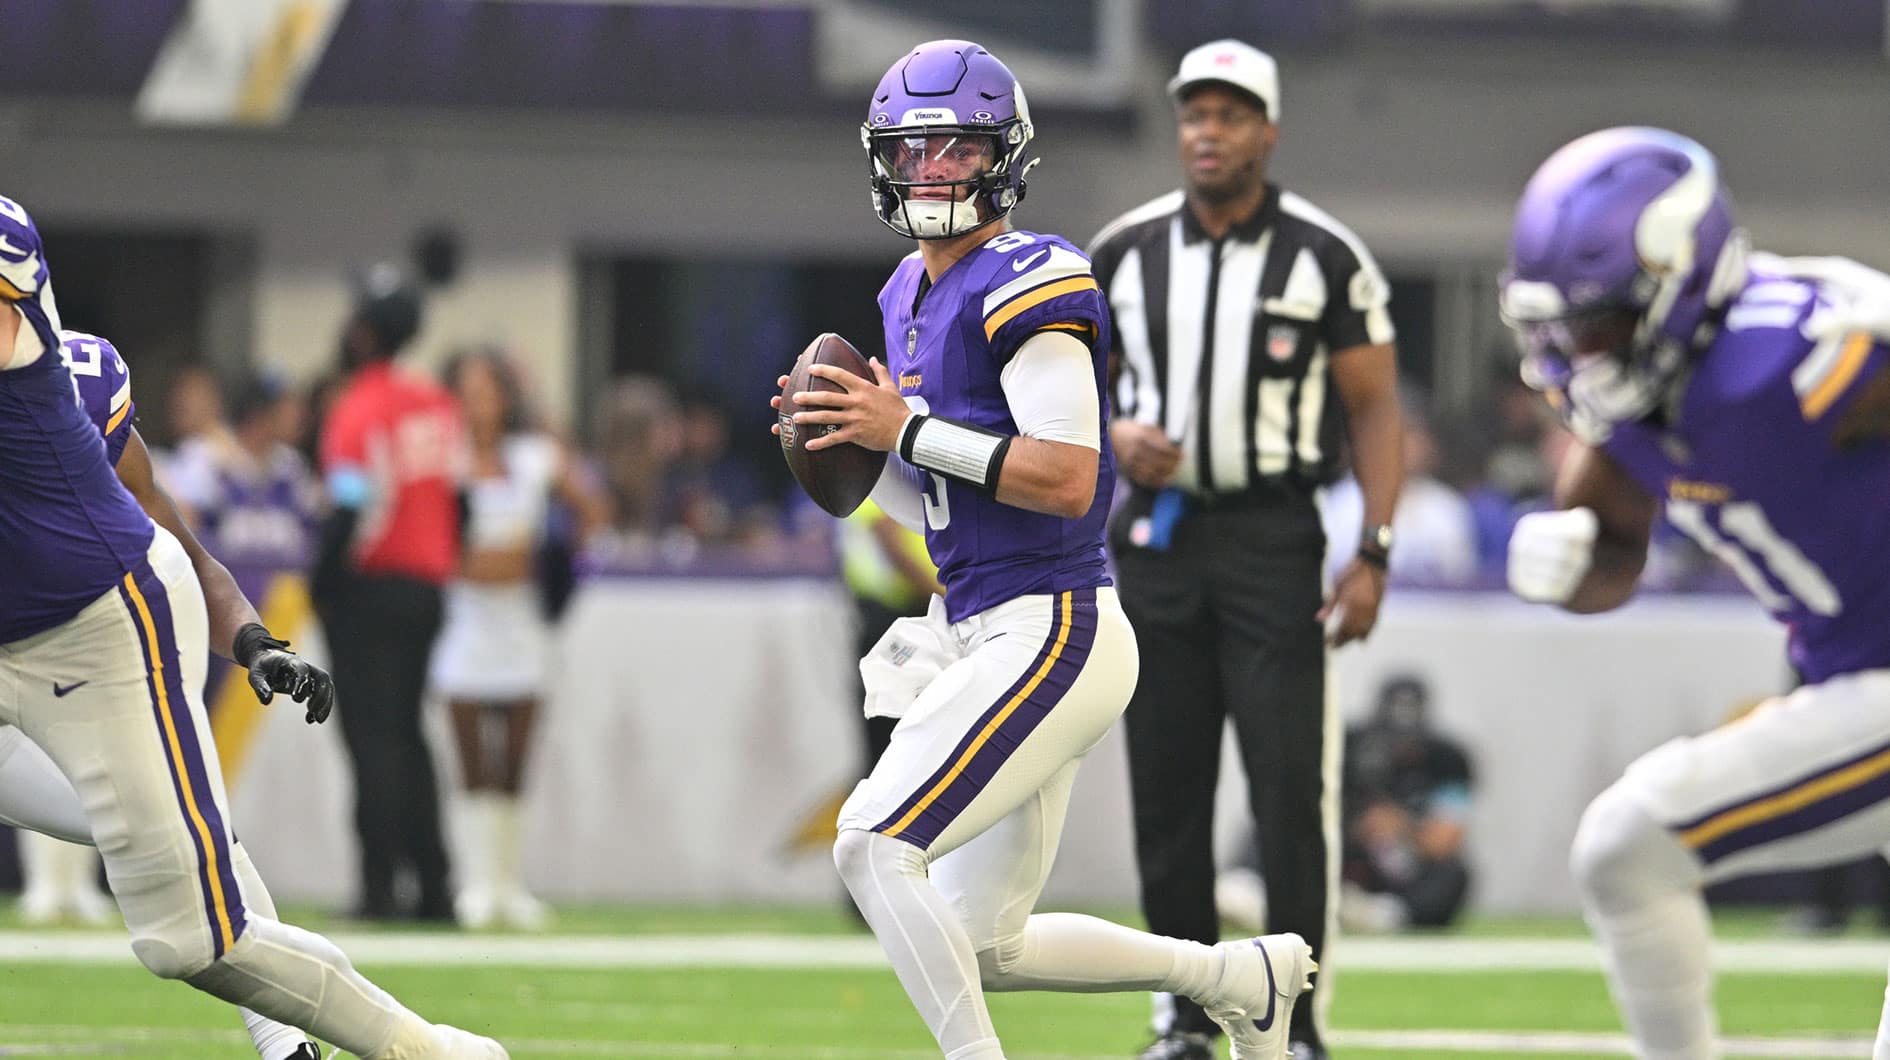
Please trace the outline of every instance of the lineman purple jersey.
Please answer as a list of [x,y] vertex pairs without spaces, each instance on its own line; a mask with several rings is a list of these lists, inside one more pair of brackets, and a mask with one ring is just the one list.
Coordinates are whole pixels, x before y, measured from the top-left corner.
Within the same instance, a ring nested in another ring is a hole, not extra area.
[[1106,355],[1110,343],[1108,317],[1087,257],[1061,237],[1017,231],[1003,234],[976,247],[929,286],[918,252],[903,260],[880,294],[889,367],[908,403],[919,411],[1017,435],[999,375],[1026,339],[1044,329],[1066,329],[1084,339],[1092,349],[1101,416],[1101,449],[1095,498],[1086,514],[1072,520],[1025,511],[962,482],[908,468],[923,484],[927,545],[944,585],[947,617],[954,622],[1016,597],[1109,585],[1103,554],[1104,521],[1114,488],[1114,459],[1107,440]]
[[38,234],[23,208],[0,198],[0,296],[20,310],[42,342],[45,350],[29,363],[0,372],[0,645],[60,626],[143,564],[154,535],[153,524],[118,480],[98,430],[88,417],[60,350],[58,319]]
[[135,404],[132,399],[128,366],[113,344],[99,336],[68,330],[61,332],[61,351],[85,412],[105,442],[108,461],[115,467],[131,435]]
[[1640,423],[1622,426],[1603,444],[1606,451],[1664,504],[1667,519],[1729,565],[1766,608],[1789,627],[1791,660],[1808,683],[1863,669],[1890,668],[1890,441],[1878,438],[1839,451],[1832,442],[1833,427],[1872,376],[1886,370],[1886,349],[1861,334],[1814,344],[1803,332],[1806,319],[1823,304],[1813,283],[1755,270],[1751,280],[1729,310],[1723,329],[1696,366],[1679,407],[1676,430],[1662,431]]

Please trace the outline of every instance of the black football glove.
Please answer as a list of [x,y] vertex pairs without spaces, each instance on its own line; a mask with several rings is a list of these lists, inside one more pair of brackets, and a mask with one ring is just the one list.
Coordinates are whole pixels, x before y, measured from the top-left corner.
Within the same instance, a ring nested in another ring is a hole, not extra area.
[[332,711],[336,696],[333,679],[326,671],[287,650],[288,642],[273,637],[264,626],[251,622],[238,631],[234,642],[233,657],[248,670],[248,679],[260,702],[268,705],[276,692],[286,693],[296,704],[306,703],[306,723],[315,724],[325,721]]

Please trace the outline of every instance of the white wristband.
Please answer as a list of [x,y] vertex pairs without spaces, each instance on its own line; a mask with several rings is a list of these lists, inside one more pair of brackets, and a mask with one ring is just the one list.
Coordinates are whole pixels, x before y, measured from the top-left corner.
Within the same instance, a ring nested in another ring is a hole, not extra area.
[[898,454],[910,464],[971,484],[980,489],[994,491],[1012,436],[957,421],[921,414],[910,415],[899,433]]

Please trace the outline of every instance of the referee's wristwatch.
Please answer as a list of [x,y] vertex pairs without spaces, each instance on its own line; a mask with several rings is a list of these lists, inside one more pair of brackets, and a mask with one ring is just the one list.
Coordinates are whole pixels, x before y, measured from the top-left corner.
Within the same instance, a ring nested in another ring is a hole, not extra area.
[[1394,537],[1393,527],[1387,523],[1364,528],[1361,535],[1357,555],[1359,560],[1382,571],[1387,568]]

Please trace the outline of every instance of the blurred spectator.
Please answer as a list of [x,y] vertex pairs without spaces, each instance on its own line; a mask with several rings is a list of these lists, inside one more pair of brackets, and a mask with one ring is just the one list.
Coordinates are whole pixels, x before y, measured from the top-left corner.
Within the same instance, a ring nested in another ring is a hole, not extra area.
[[1458,745],[1433,731],[1428,722],[1430,691],[1417,676],[1397,675],[1384,682],[1371,720],[1347,731],[1342,806],[1344,848],[1339,918],[1349,931],[1395,931],[1407,926],[1438,927],[1453,923],[1465,905],[1470,881],[1463,851],[1472,783],[1470,760]]
[[116,921],[116,909],[112,898],[98,886],[99,857],[93,848],[70,843],[30,829],[20,829],[18,843],[23,886],[16,910],[19,921],[28,926],[50,925],[68,919],[90,926],[104,925]]
[[605,522],[605,504],[557,439],[532,426],[514,369],[497,350],[477,349],[459,352],[448,363],[443,377],[463,409],[468,443],[464,547],[458,574],[446,590],[444,626],[430,662],[431,687],[449,700],[465,791],[461,806],[462,884],[454,902],[460,924],[478,929],[500,921],[517,928],[537,929],[548,923],[548,910],[528,892],[523,882],[520,795],[532,731],[546,687],[551,645],[536,571],[555,499],[562,499],[578,516],[579,542]]
[[[196,532],[210,553],[242,576],[243,571],[304,570],[312,556],[314,526],[320,503],[319,487],[296,445],[300,441],[306,420],[303,399],[280,376],[246,371],[229,390],[230,430],[214,435],[201,435],[179,451],[172,463],[167,484],[172,495],[196,513]],[[260,601],[254,585],[244,585]]]
[[664,382],[648,377],[626,377],[615,380],[600,398],[593,417],[597,458],[601,465],[611,513],[610,539],[600,543],[599,551],[631,556],[656,552],[664,532],[664,490],[670,471],[682,453],[681,420],[673,394]]
[[[329,644],[341,692],[336,713],[355,776],[355,824],[361,847],[358,915],[368,919],[416,918],[448,921],[454,916],[433,762],[419,722],[430,650],[442,620],[442,588],[460,560],[459,480],[464,440],[457,402],[441,386],[395,368],[392,360],[420,329],[421,294],[398,270],[381,265],[364,276],[340,342],[348,381],[335,399],[321,436],[321,460],[330,508],[321,530],[311,589]],[[409,908],[397,903],[397,879],[404,868],[417,877],[418,903]]]
[[729,416],[717,391],[703,386],[688,386],[681,393],[681,447],[667,484],[666,516],[703,544],[726,543],[773,532],[777,520],[766,500],[761,481],[751,464],[730,450]]
[[166,394],[166,414],[169,421],[171,445],[151,449],[154,471],[160,483],[173,492],[181,513],[195,530],[196,514],[188,498],[176,495],[172,487],[182,466],[214,464],[217,450],[232,448],[235,443],[226,416],[222,390],[216,376],[203,364],[187,364],[177,371]]
[[[1407,396],[1404,412],[1403,456],[1406,474],[1392,523],[1396,547],[1392,549],[1389,572],[1393,582],[1451,587],[1470,583],[1477,574],[1477,542],[1472,510],[1461,494],[1437,478],[1439,447],[1419,402]],[[1360,537],[1363,501],[1356,478],[1349,475],[1326,491],[1322,506],[1322,517],[1328,542],[1352,542]],[[1328,572],[1335,576],[1352,557],[1343,548],[1331,548],[1327,554]]]
[[180,447],[187,441],[199,438],[220,439],[227,435],[228,429],[223,401],[223,393],[216,376],[210,369],[198,362],[181,367],[173,377],[166,399],[166,412],[174,447]]

